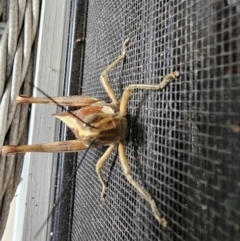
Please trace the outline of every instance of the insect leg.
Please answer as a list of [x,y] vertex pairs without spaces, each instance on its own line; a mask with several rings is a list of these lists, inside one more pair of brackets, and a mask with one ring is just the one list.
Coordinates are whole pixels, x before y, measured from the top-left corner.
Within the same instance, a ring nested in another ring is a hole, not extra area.
[[165,76],[163,80],[162,80],[160,84],[153,85],[147,84],[133,84],[126,87],[123,93],[122,98],[120,104],[120,113],[125,116],[126,114],[128,102],[130,98],[131,94],[134,89],[140,89],[155,90],[159,90],[165,88],[166,85],[171,81],[180,76],[180,72],[179,71],[175,71]]
[[118,103],[118,100],[109,82],[108,76],[108,72],[112,70],[120,61],[124,60],[124,59],[126,55],[127,49],[128,43],[129,45],[130,38],[127,38],[124,42],[123,47],[123,51],[121,56],[120,56],[111,64],[103,71],[100,77],[101,82],[103,86],[108,94],[113,103]]
[[100,180],[100,181],[102,185],[102,187],[101,198],[104,199],[105,194],[107,186],[107,182],[104,179],[102,175],[101,170],[108,159],[110,155],[116,146],[114,145],[110,145],[108,148],[98,161],[96,165],[96,171]]
[[18,96],[16,99],[16,103],[19,104],[29,103],[29,104],[33,103],[38,104],[57,104],[61,106],[69,106],[82,107],[87,106],[94,103],[99,101],[99,99],[97,98],[86,96],[75,96],[55,97],[50,97],[52,98],[46,97],[32,97],[21,95],[23,96]]
[[131,169],[129,164],[128,159],[126,155],[125,147],[124,143],[120,142],[118,148],[120,161],[123,171],[124,175],[132,186],[134,186],[141,195],[150,205],[154,216],[161,225],[165,227],[167,226],[167,222],[166,220],[159,211],[156,205],[155,201],[147,190],[134,180],[131,174]]
[[87,149],[87,148],[81,141],[77,140],[69,140],[67,141],[55,142],[39,144],[31,145],[14,146],[8,145],[2,147],[2,150],[1,155],[12,154],[16,153],[35,152],[74,152]]

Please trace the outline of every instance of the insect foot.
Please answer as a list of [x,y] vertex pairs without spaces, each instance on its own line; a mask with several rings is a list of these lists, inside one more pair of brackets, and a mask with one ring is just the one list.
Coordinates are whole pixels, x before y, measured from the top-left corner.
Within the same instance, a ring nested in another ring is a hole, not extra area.
[[177,78],[180,76],[180,72],[177,70],[175,71],[174,71],[171,73],[166,75],[163,79],[159,85],[157,89],[163,89],[168,83]]
[[106,182],[105,186],[102,187],[101,198],[103,200],[105,200],[107,187],[107,183]]
[[150,202],[150,203],[152,210],[154,216],[160,224],[164,227],[168,226],[167,225],[167,222],[164,216],[162,216],[162,215],[159,211],[156,204],[154,199],[153,198]]
[[122,55],[125,57],[127,52],[129,41],[130,43],[130,38],[129,37],[124,41],[123,46],[123,51]]

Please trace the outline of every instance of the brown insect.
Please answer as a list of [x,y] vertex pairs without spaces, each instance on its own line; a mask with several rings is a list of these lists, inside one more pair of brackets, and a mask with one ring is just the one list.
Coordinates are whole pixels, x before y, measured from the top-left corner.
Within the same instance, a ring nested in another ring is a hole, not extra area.
[[36,98],[32,97],[20,96],[15,100],[19,103],[57,104],[63,106],[73,106],[82,107],[79,110],[60,113],[54,116],[65,123],[73,132],[77,139],[68,141],[48,143],[34,145],[12,146],[3,146],[2,151],[2,155],[14,153],[35,152],[73,152],[83,150],[90,148],[96,148],[105,145],[109,146],[96,165],[96,170],[102,186],[101,198],[104,198],[107,186],[107,182],[102,175],[101,170],[108,159],[113,150],[118,146],[119,157],[123,173],[127,179],[150,205],[154,216],[163,227],[167,226],[167,221],[159,211],[154,200],[148,191],[132,178],[131,169],[126,154],[124,140],[127,134],[127,118],[126,120],[127,107],[132,91],[136,89],[158,90],[162,89],[171,81],[180,76],[180,71],[175,71],[165,76],[160,84],[153,85],[143,84],[133,84],[126,87],[123,93],[121,101],[118,100],[109,82],[108,73],[112,69],[121,61],[125,58],[130,38],[124,41],[122,55],[119,57],[102,72],[100,79],[102,84],[112,101],[111,103],[106,103],[94,97],[82,96],[58,97],[54,97],[50,99],[45,97]]

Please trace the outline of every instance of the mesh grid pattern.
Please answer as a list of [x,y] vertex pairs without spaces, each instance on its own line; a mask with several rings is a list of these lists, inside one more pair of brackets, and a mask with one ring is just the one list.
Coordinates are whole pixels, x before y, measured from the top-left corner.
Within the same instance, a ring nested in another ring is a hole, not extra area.
[[[231,1],[188,0],[184,1],[146,1],[89,1],[83,88],[83,95],[89,95],[110,101],[99,80],[100,73],[120,55],[123,41],[130,35],[131,41],[126,61],[114,69],[109,75],[110,81],[119,99],[124,87],[133,83],[158,83],[163,76],[175,69],[181,70],[181,77],[167,86],[163,91],[134,91],[129,104],[129,135],[127,139],[127,152],[133,175],[155,198],[157,205],[168,221],[168,228],[164,229],[157,223],[148,205],[127,181],[123,175],[115,151],[102,171],[108,180],[109,184],[105,201],[100,200],[101,186],[95,171],[95,164],[104,152],[105,147],[90,151],[77,174],[72,233],[72,240],[223,240],[240,240],[239,224],[240,216],[240,132],[238,128],[240,121],[240,13]],[[81,161],[82,154],[78,154]]]

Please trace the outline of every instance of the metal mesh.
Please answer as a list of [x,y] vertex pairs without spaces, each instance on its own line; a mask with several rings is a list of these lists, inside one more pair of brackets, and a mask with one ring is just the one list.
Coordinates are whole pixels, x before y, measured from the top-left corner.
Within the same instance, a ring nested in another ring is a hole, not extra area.
[[[110,81],[119,98],[124,87],[133,83],[159,83],[163,76],[175,69],[181,70],[181,77],[162,91],[134,91],[129,104],[129,134],[126,145],[127,153],[134,177],[153,195],[159,208],[168,220],[168,228],[162,228],[155,219],[149,206],[126,180],[122,173],[116,153],[112,155],[103,172],[109,183],[105,202],[100,199],[101,186],[95,171],[95,164],[104,152],[105,147],[90,151],[77,174],[72,232],[72,240],[224,240],[240,240],[239,224],[240,216],[240,110],[240,22],[239,1],[211,1],[207,0],[165,1],[89,1],[83,88],[83,95],[90,95],[110,101],[99,80],[100,73],[120,55],[123,41],[130,35],[131,41],[126,61],[113,70],[109,76]],[[78,154],[81,161],[82,154]]]

